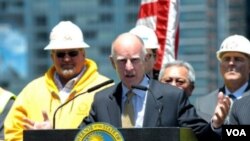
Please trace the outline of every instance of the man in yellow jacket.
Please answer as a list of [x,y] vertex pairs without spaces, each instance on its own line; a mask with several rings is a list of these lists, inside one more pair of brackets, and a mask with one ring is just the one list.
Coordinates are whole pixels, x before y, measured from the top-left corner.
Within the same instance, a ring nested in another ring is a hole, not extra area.
[[4,140],[4,125],[3,127],[4,121],[11,107],[14,102],[16,96],[12,93],[11,92],[4,89],[0,87],[0,141]]
[[[57,108],[64,103],[76,96],[86,91],[90,88],[96,85],[108,80],[108,78],[98,73],[97,66],[95,62],[85,57],[85,49],[90,46],[84,42],[82,31],[78,26],[69,21],[62,21],[53,28],[50,34],[50,43],[45,48],[45,50],[50,50],[51,54],[51,58],[53,62],[53,66],[45,73],[45,75],[30,82],[21,92],[18,96],[7,117],[4,124],[5,128],[5,141],[21,141],[23,137],[23,130],[28,129],[32,129],[51,128],[54,114]],[[90,107],[92,103],[94,94],[91,92],[82,95],[71,101],[58,110],[55,119],[55,129],[64,129],[77,128],[82,121],[89,113]],[[50,127],[43,127],[48,126]]]

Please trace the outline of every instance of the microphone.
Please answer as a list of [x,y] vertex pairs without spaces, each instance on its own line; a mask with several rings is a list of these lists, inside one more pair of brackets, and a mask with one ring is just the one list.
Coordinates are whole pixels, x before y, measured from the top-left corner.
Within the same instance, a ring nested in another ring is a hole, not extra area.
[[140,90],[145,91],[147,91],[147,89],[152,96],[154,100],[157,105],[158,109],[158,113],[157,126],[160,126],[161,124],[161,115],[163,107],[161,103],[159,101],[158,103],[153,93],[150,88],[146,87],[147,86],[137,85],[132,85],[131,88]]
[[108,80],[104,82],[97,85],[93,87],[88,89],[86,92],[89,93],[98,89],[106,85],[110,84],[114,82],[114,80]]
[[87,90],[87,91],[81,93],[73,97],[73,98],[62,104],[55,110],[53,117],[53,129],[55,129],[55,123],[56,125],[55,120],[57,111],[64,106],[76,98],[84,94],[92,92],[106,85],[110,84],[114,82],[115,81],[111,79],[109,80],[108,80],[104,82],[92,87],[88,89]]

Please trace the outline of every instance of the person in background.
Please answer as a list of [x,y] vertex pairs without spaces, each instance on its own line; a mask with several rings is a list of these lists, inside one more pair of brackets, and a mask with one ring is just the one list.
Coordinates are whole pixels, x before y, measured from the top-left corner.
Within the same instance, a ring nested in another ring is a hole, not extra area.
[[14,102],[16,97],[15,94],[11,93],[11,92],[4,89],[0,87],[0,141],[3,141],[4,139],[4,121],[11,107]]
[[217,54],[217,59],[219,60],[220,72],[224,82],[224,85],[209,94],[200,97],[195,100],[194,103],[195,106],[199,115],[208,121],[210,121],[210,120],[214,113],[213,108],[216,106],[218,93],[222,92],[224,95],[228,95],[231,99],[232,103],[234,99],[239,99],[243,97],[244,95],[248,95],[250,92],[249,76],[250,70],[250,43],[248,39],[241,35],[232,35],[226,38],[225,38],[216,54]]
[[184,90],[185,93],[188,97],[191,96],[193,91],[195,87],[195,72],[192,66],[187,62],[180,60],[175,60],[175,61],[167,63],[161,70],[159,76],[159,81],[170,84]]
[[43,49],[50,51],[50,54],[53,64],[44,75],[32,81],[26,86],[23,89],[18,96],[9,113],[4,123],[5,129],[5,141],[21,141],[23,138],[23,130],[44,129],[51,129],[53,116],[58,107],[66,102],[71,101],[59,109],[55,118],[55,129],[64,129],[77,128],[80,124],[83,118],[87,116],[89,112],[95,91],[90,93],[87,93],[75,99],[71,100],[74,97],[86,91],[90,88],[109,79],[103,75],[99,74],[97,66],[93,60],[86,58],[86,53],[85,49],[90,46],[84,42],[83,34],[80,28],[70,21],[61,21],[53,28],[50,34],[50,43]]
[[144,25],[138,25],[129,31],[129,32],[136,35],[142,39],[144,43],[144,47],[146,48],[148,56],[149,56],[145,62],[145,68],[146,74],[152,78],[157,79],[158,79],[158,74],[157,76],[154,72],[154,65],[156,60],[157,54],[157,50],[159,47],[159,45],[157,37],[153,29],[150,28]]
[[136,128],[147,127],[190,127],[200,140],[208,139],[217,140],[219,139],[218,134],[215,133],[215,128],[220,128],[223,123],[228,111],[230,104],[229,98],[222,95],[217,96],[219,101],[217,106],[215,109],[215,113],[210,123],[208,123],[197,115],[194,107],[189,103],[188,99],[183,92],[183,90],[168,84],[164,84],[145,75],[145,67],[144,63],[148,56],[146,50],[143,45],[143,41],[139,37],[129,33],[122,33],[113,41],[111,51],[110,60],[121,81],[117,84],[99,91],[95,96],[89,116],[83,120],[82,127],[91,123],[98,122],[106,122],[116,127],[129,128],[138,127]]

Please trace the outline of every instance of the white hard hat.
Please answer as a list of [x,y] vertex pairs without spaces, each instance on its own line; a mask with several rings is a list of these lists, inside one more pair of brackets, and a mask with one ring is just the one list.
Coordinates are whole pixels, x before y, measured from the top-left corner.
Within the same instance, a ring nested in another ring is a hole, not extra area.
[[84,42],[83,34],[81,30],[78,26],[74,24],[70,21],[61,21],[60,23],[55,26],[52,30],[50,34],[50,41],[48,45],[44,48],[44,50],[48,50],[65,49],[84,48],[90,47],[89,46],[88,44]]
[[142,25],[137,25],[137,26],[130,30],[129,32],[140,37],[143,40],[145,48],[150,49],[158,49],[159,47],[158,40],[156,34],[153,29],[149,28],[149,27]]
[[232,35],[230,36],[225,39],[224,40],[221,45],[219,50],[218,50],[216,54],[217,54],[217,59],[220,60],[221,60],[222,54],[226,52],[238,52],[246,54],[250,56],[250,44],[249,40],[245,37],[241,35]]

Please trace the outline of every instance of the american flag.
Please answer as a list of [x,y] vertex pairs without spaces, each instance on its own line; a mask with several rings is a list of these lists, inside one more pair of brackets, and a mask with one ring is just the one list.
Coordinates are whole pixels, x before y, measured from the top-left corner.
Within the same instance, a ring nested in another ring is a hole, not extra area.
[[179,13],[180,13],[179,9],[180,1],[178,0],[141,0],[141,3],[138,15],[137,25],[141,25],[142,24],[147,26],[153,29],[156,33],[160,47],[157,52],[157,56],[156,61],[154,68],[155,70],[160,71],[163,65],[164,65],[169,62],[174,60],[177,59],[178,46],[179,40]]

